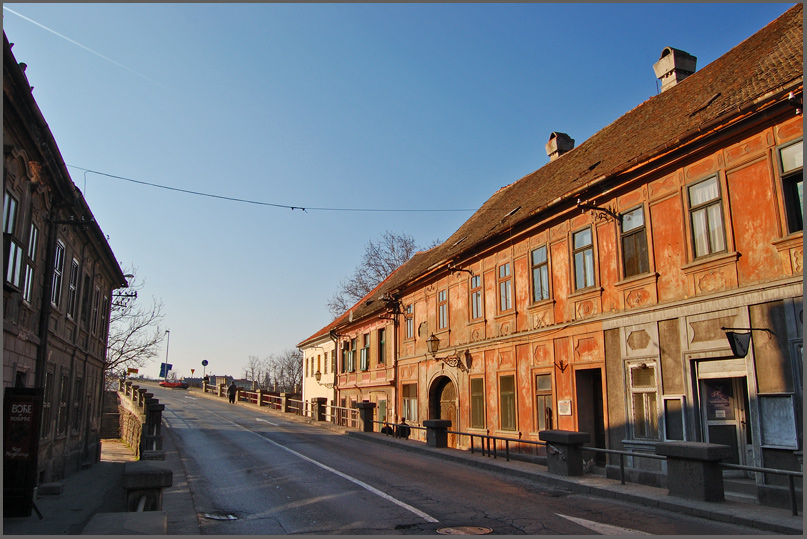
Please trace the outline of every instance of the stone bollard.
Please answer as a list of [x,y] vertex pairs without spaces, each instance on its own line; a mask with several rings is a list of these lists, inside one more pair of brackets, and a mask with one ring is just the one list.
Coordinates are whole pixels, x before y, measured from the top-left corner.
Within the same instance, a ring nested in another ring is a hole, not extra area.
[[360,420],[363,432],[374,432],[374,427],[373,421],[374,415],[374,411],[376,404],[371,402],[363,401],[354,403],[354,408],[358,409],[359,411]]
[[666,456],[668,491],[669,495],[711,502],[724,500],[723,476],[720,464],[720,460],[732,457],[732,448],[727,445],[697,442],[678,441],[657,443],[655,448],[656,454]]
[[259,407],[263,406],[263,400],[266,393],[263,389],[259,389],[257,393],[257,406]]
[[326,421],[327,419],[326,412],[327,414],[327,398],[322,397],[320,398],[313,398],[312,401],[313,416],[316,421]]
[[283,413],[289,413],[289,402],[291,394],[286,393],[282,393],[280,394],[281,402],[281,409]]
[[451,426],[451,421],[442,419],[434,419],[430,420],[424,420],[423,424],[427,429],[427,443],[428,447],[443,448],[447,447],[447,431]]
[[583,432],[556,430],[539,431],[539,439],[546,442],[548,470],[551,473],[564,476],[579,476],[584,474],[582,446],[590,441],[590,434]]
[[126,491],[127,511],[137,511],[143,497],[142,511],[161,511],[163,489],[172,486],[173,482],[172,473],[170,469],[157,465],[152,461],[135,461],[124,463],[123,486]]

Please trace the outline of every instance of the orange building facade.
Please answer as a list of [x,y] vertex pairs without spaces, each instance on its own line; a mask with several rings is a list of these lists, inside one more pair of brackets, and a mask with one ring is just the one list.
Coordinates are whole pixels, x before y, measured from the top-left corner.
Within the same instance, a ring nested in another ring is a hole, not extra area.
[[[392,362],[376,374],[339,375],[338,391],[358,400],[368,400],[356,390],[362,382],[385,381],[386,414],[417,424],[436,418],[452,420],[452,430],[537,441],[540,430],[555,429],[589,432],[592,446],[654,454],[655,444],[669,440],[713,442],[732,446],[735,463],[797,470],[801,468],[802,436],[803,264],[802,139],[803,51],[802,5],[798,5],[723,56],[696,72],[692,55],[667,47],[654,67],[663,90],[576,147],[568,135],[553,132],[547,145],[550,163],[497,192],[444,243],[411,259],[372,294],[373,303],[356,306],[352,320],[371,324],[348,335],[351,340],[385,325],[386,336],[394,326],[377,318],[385,312],[399,313]],[[633,479],[662,485],[667,471],[660,461],[629,457],[627,464]],[[732,348],[728,336],[731,331],[742,334],[740,349]],[[449,436],[450,445],[467,446],[468,437]],[[758,486],[775,485],[775,479],[756,474]],[[597,460],[612,474],[619,461]]]

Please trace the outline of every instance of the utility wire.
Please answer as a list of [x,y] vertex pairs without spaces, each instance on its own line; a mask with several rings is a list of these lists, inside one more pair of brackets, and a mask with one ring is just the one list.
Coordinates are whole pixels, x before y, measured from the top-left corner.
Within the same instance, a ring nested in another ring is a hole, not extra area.
[[142,185],[199,196],[250,204],[295,210],[308,211],[361,212],[461,212],[476,211],[476,209],[389,209],[355,208],[321,207],[293,206],[225,196],[173,187],[124,177],[67,164],[66,166],[94,174]]

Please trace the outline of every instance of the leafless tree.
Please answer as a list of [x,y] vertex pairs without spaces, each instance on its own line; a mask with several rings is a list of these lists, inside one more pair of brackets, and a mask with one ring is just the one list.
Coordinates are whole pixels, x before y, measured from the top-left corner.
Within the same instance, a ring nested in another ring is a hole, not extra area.
[[302,384],[302,375],[303,371],[302,360],[303,359],[302,352],[298,349],[288,349],[278,354],[272,354],[265,359],[266,367],[266,376],[268,389],[276,390],[282,392],[291,392],[298,391]]
[[261,360],[256,356],[249,356],[247,365],[244,369],[244,377],[248,380],[252,381],[254,385],[260,386],[265,368],[265,362]]
[[[338,290],[331,299],[327,301],[326,306],[332,316],[336,317],[344,313],[411,257],[418,250],[414,238],[407,234],[397,234],[386,230],[377,241],[370,240],[367,244],[360,263],[356,267],[351,275],[339,283]],[[439,241],[434,241],[428,248],[438,245]]]
[[157,356],[162,342],[166,336],[160,325],[164,317],[162,301],[153,297],[150,303],[145,303],[139,295],[146,282],[139,282],[136,274],[137,268],[131,268],[126,271],[130,287],[118,290],[114,293],[110,313],[110,324],[107,353],[106,372],[111,375],[118,375],[129,368],[140,368],[146,366],[150,360]]

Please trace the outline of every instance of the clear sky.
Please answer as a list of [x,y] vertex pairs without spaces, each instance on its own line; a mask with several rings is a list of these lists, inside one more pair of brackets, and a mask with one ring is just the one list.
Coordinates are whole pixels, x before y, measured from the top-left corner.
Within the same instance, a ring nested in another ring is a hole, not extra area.
[[[421,246],[449,237],[495,191],[548,163],[544,147],[553,130],[567,133],[579,144],[659,91],[652,67],[666,45],[692,53],[701,69],[786,11],[793,3],[643,4],[22,4],[3,4],[3,26],[18,61],[26,63],[29,82],[76,185],[81,189],[123,268],[135,265],[146,286],[140,298],[161,297],[166,307],[165,324],[171,335],[168,361],[178,376],[202,373],[201,360],[209,360],[208,373],[241,376],[249,356],[264,357],[293,347],[331,321],[325,303],[359,261],[366,243],[388,230],[412,235]],[[253,204],[153,187],[89,172],[84,169],[171,188],[263,203]],[[156,377],[166,350],[141,373]]]

